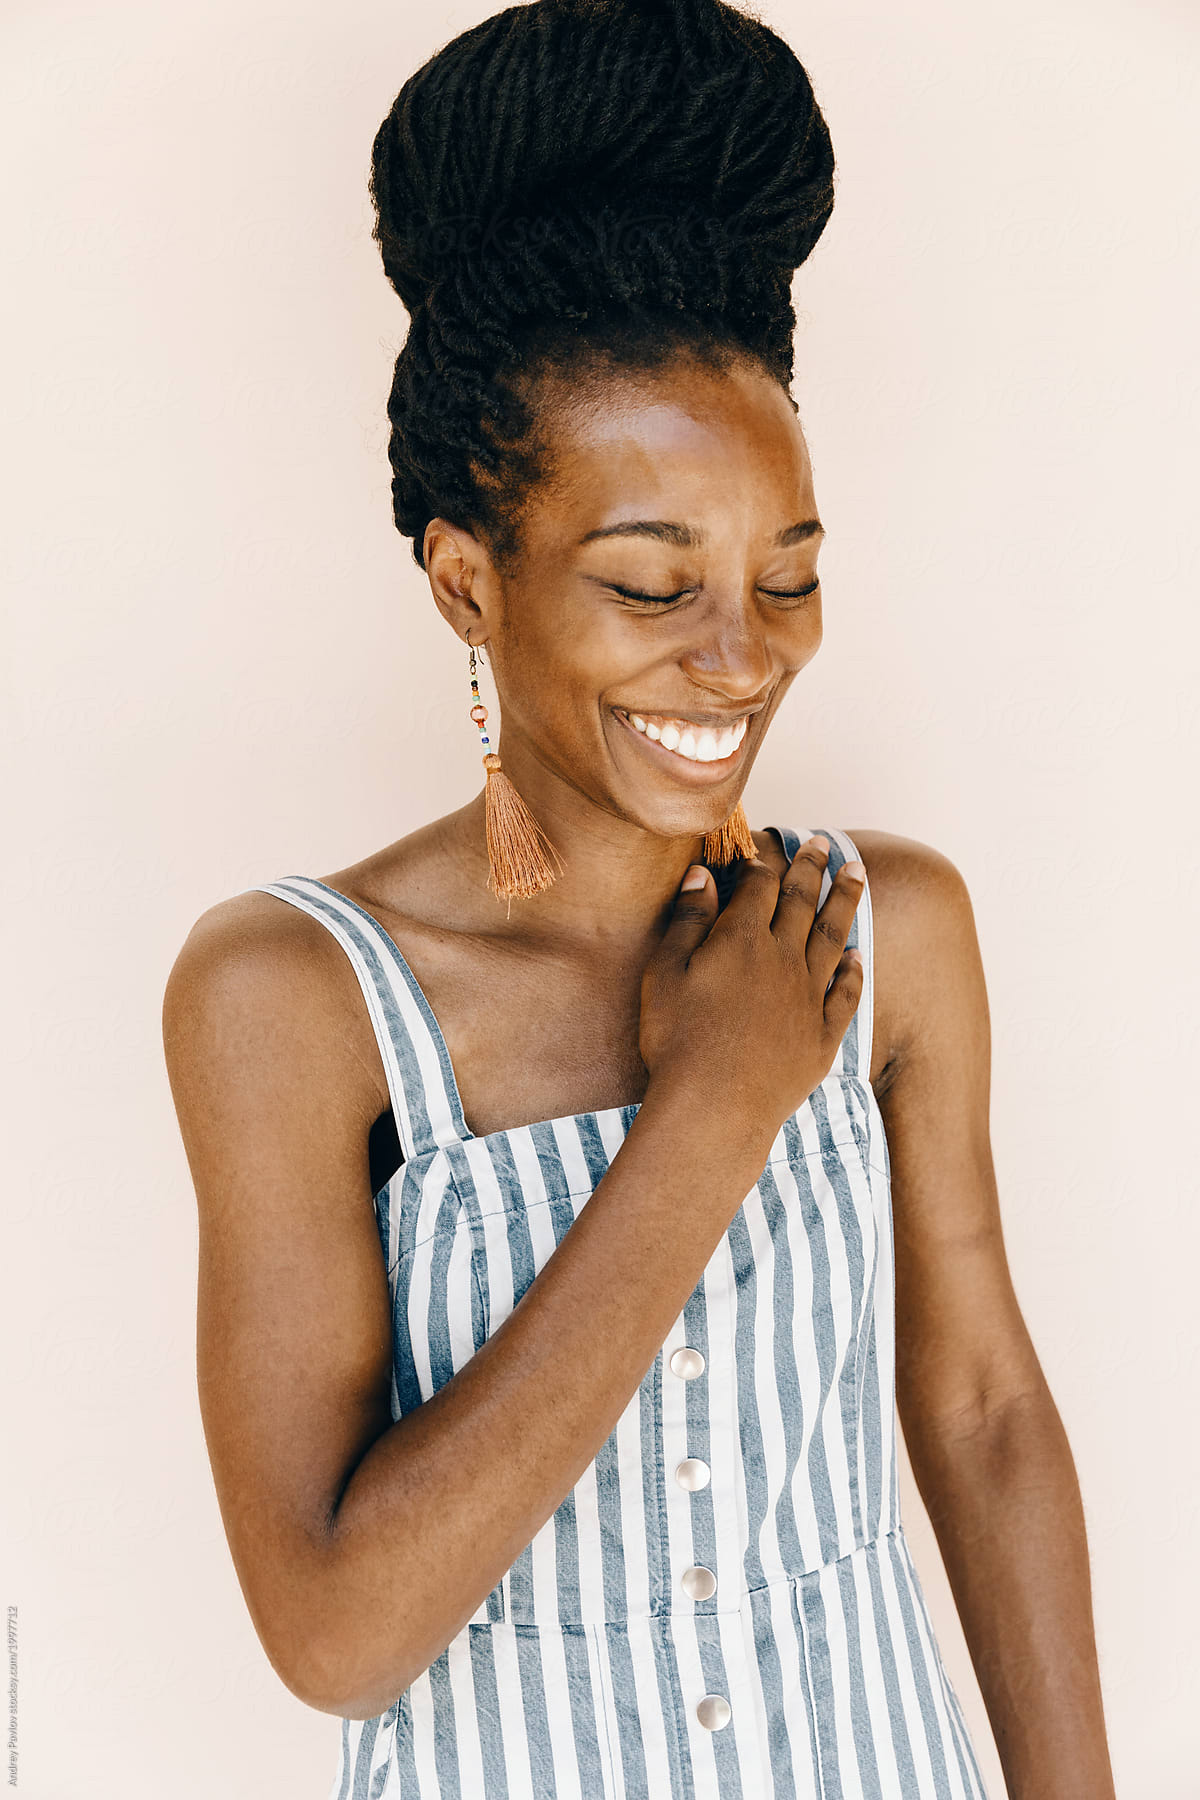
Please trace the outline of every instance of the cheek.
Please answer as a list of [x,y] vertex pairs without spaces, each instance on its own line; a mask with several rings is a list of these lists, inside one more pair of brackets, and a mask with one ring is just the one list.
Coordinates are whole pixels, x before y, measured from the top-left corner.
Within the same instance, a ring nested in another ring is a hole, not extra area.
[[604,737],[606,704],[593,674],[563,661],[561,656],[541,662],[526,661],[515,680],[506,683],[507,708],[501,700],[501,718],[511,731],[515,731],[550,754],[551,759],[575,763],[594,758]]
[[779,643],[778,650],[782,671],[779,683],[780,698],[797,675],[810,663],[820,649],[823,635],[823,624],[819,601],[809,603],[804,610],[804,615]]

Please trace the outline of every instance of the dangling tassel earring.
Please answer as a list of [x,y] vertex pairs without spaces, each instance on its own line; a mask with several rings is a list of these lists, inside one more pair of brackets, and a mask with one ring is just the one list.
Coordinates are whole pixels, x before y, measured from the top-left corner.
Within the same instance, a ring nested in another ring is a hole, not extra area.
[[549,888],[556,878],[547,857],[552,857],[561,871],[563,862],[508,777],[503,772],[499,754],[491,751],[485,725],[489,713],[481,701],[476,672],[476,648],[471,646],[469,628],[466,637],[470,652],[469,663],[474,704],[469,714],[480,730],[484,766],[487,772],[485,788],[485,828],[490,871],[487,886],[496,896],[508,900],[511,915],[511,897],[529,898]]
[[716,831],[707,832],[704,837],[702,854],[704,862],[712,866],[723,866],[739,858],[751,858],[757,856],[757,848],[740,800],[733,812]]

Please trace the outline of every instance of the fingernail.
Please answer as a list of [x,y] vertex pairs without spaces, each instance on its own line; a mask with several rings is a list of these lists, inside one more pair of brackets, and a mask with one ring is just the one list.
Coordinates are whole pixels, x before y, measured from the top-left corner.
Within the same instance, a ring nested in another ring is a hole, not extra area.
[[853,860],[843,863],[843,870],[846,875],[858,880],[865,879],[865,869],[863,863],[859,860]]
[[693,864],[688,869],[681,884],[681,891],[686,891],[698,889],[704,886],[707,873],[706,866]]

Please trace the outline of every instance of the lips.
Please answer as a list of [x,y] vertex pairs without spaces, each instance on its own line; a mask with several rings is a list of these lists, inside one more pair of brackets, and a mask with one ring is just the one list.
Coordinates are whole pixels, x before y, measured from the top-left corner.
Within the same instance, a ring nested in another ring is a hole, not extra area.
[[656,716],[644,717],[634,712],[628,712],[629,721],[639,732],[689,760],[707,762],[727,759],[740,744],[748,727],[748,717],[742,716],[736,723],[702,724],[683,718]]
[[[647,756],[665,773],[670,773],[678,781],[701,786],[718,784],[726,779],[740,767],[748,730],[748,722],[740,742],[731,754],[713,761],[693,761],[635,728],[627,712],[614,707],[614,715],[621,723],[625,734],[639,744],[643,755]],[[693,726],[695,731],[713,728]]]

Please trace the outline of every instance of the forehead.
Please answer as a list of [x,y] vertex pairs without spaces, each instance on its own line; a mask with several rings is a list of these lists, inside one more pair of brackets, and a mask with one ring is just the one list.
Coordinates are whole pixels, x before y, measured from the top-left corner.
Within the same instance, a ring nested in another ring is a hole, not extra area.
[[769,534],[814,509],[811,465],[803,432],[786,392],[763,369],[739,361],[722,371],[688,359],[654,372],[618,372],[569,385],[550,383],[544,398],[543,428],[550,453],[547,478],[528,495],[526,526],[528,547],[578,540],[588,531],[625,517],[658,517],[686,521],[710,535],[730,526]]

